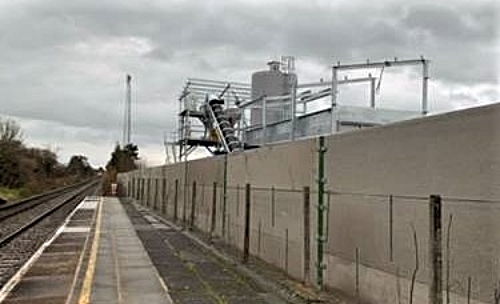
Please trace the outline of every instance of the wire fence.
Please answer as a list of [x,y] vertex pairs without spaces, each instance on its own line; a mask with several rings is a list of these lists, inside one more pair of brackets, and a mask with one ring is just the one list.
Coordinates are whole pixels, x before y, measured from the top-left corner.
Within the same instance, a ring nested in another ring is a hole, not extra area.
[[[325,224],[318,228],[317,208],[318,192],[308,187],[296,188],[244,185],[225,185],[220,182],[207,183],[195,181],[185,185],[181,179],[151,178],[132,178],[127,181],[122,194],[133,197],[163,216],[193,229],[197,229],[224,240],[245,254],[257,257],[284,270],[288,274],[305,282],[314,282],[315,272],[324,271],[328,284],[339,285],[345,290],[359,296],[368,290],[374,275],[378,275],[386,280],[387,290],[379,291],[393,294],[391,300],[395,303],[409,303],[434,287],[436,297],[441,297],[442,303],[499,303],[500,295],[500,220],[500,200],[464,197],[439,196],[439,211],[430,196],[328,190],[325,194],[326,201]],[[317,268],[317,238],[322,232],[325,238],[326,269]]]

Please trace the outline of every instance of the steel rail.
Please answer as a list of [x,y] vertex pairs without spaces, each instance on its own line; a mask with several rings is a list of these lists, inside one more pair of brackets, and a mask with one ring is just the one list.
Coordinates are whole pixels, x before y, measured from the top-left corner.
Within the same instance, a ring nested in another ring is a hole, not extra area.
[[0,239],[0,249],[15,239],[15,238],[34,226],[38,223],[52,214],[81,195],[83,193],[93,186],[95,186],[96,182],[93,182],[76,193],[75,193],[60,203],[32,219],[14,231],[10,233],[6,236]]
[[86,184],[90,182],[92,180],[86,180],[86,181],[55,189],[42,193],[33,196],[4,205],[0,206],[0,212],[7,210],[16,208],[20,206],[36,200],[46,198],[53,194],[53,195],[57,195],[66,191],[77,188]]

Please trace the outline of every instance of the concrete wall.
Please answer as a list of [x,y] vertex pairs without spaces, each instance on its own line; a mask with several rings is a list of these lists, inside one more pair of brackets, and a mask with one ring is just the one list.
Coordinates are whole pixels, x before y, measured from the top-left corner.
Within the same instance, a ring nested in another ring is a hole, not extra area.
[[[496,200],[500,198],[500,136],[497,130],[500,113],[499,104],[483,107],[342,134],[327,137],[328,216],[325,273],[327,286],[340,289],[371,303],[398,303],[398,297],[407,304],[411,274],[415,267],[414,230],[417,236],[419,267],[413,303],[427,303],[429,215],[428,198],[430,194],[443,195],[444,263],[450,265],[449,283],[453,300],[462,300],[467,294],[467,281],[470,276],[472,299],[490,303],[499,279],[500,227],[500,206]],[[178,180],[178,219],[184,214],[190,215],[192,206],[192,184],[196,180],[195,215],[195,227],[210,232],[212,209],[213,181],[217,182],[216,211],[216,235],[240,249],[243,245],[243,231],[245,194],[244,187],[247,182],[252,185],[251,204],[251,253],[281,268],[299,280],[315,279],[314,258],[310,262],[311,273],[305,274],[304,238],[309,235],[311,242],[311,258],[316,256],[315,234],[317,218],[315,207],[318,193],[311,193],[311,231],[304,231],[304,196],[301,189],[306,186],[316,189],[318,152],[316,140],[312,139],[265,147],[227,156],[227,187],[225,227],[223,232],[224,186],[224,156],[138,171],[120,176],[122,185],[131,185],[130,180],[135,181],[133,195],[137,197],[138,179],[165,180],[165,190],[155,188],[163,182],[152,181],[148,198],[141,201],[155,207],[151,200],[156,198],[156,211],[169,218],[173,218],[175,180]],[[452,218],[448,252],[445,247],[450,214]]]
[[[450,261],[451,265],[450,284],[453,291],[465,296],[466,292],[467,277],[471,276],[473,282],[472,293],[475,298],[490,302],[492,293],[499,279],[498,265],[499,241],[499,205],[495,203],[467,201],[467,197],[482,200],[495,200],[500,198],[500,134],[498,130],[500,115],[500,106],[494,105],[380,127],[347,134],[342,134],[328,138],[328,175],[331,190],[345,193],[384,194],[384,196],[331,195],[330,223],[328,249],[330,270],[347,265],[351,268],[349,272],[328,271],[328,283],[354,294],[356,285],[345,281],[354,281],[355,273],[354,265],[356,248],[360,251],[362,265],[386,273],[395,274],[397,268],[401,277],[410,278],[415,262],[412,226],[415,227],[418,238],[420,269],[416,280],[426,283],[428,276],[428,261],[429,209],[425,198],[431,194],[443,195],[443,232],[446,237],[449,214],[453,216],[450,243]],[[364,286],[364,297],[382,303],[395,303],[394,293],[396,278],[388,275],[384,281],[377,274],[378,279]],[[393,260],[390,259],[389,194],[393,194]]]

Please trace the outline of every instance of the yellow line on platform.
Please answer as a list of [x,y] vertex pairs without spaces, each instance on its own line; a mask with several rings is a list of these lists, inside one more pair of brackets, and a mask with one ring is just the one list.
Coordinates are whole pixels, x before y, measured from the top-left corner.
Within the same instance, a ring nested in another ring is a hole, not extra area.
[[117,240],[116,231],[112,231],[110,234],[111,244],[111,252],[113,259],[114,263],[114,267],[116,279],[116,288],[118,299],[118,303],[123,303],[122,288],[120,270],[120,266],[118,254],[117,249]]
[[78,304],[86,304],[90,303],[91,292],[94,276],[100,239],[101,226],[102,218],[102,206],[103,202],[101,200],[99,207],[97,218],[95,231],[95,235],[93,241],[89,260],[82,288],[79,299]]

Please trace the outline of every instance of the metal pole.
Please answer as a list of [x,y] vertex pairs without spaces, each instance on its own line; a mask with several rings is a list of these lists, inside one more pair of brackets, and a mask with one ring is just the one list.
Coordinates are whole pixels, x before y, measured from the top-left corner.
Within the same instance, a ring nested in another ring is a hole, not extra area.
[[126,144],[130,144],[131,142],[131,76],[127,74],[127,112],[126,131]]
[[319,137],[318,160],[318,176],[317,180],[318,188],[318,198],[317,215],[318,219],[317,232],[317,260],[316,264],[317,272],[317,284],[320,289],[322,289],[324,284],[323,277],[323,273],[325,266],[323,260],[323,255],[325,239],[324,230],[324,216],[325,204],[324,199],[326,179],[325,178],[325,151],[326,153],[325,138],[322,136]]
[[423,74],[422,93],[422,115],[427,115],[428,111],[428,84],[429,74],[428,63],[426,60],[422,60],[423,70]]
[[331,133],[335,133],[339,131],[339,123],[337,115],[337,102],[338,104],[337,96],[338,82],[337,78],[338,76],[338,72],[337,67],[333,66],[332,79],[332,104],[331,115],[332,115],[330,123],[331,125]]
[[123,133],[122,146],[124,147],[128,144],[130,143],[130,135],[131,105],[131,77],[128,73],[126,76],[126,94],[124,112],[124,120]]
[[371,108],[375,108],[376,83],[376,78],[372,77],[371,78],[371,73],[370,76],[370,104]]
[[263,97],[262,102],[262,135],[261,144],[264,145],[267,141],[267,122],[266,118],[267,98],[265,97]]
[[338,84],[337,77],[338,72],[337,67],[334,66],[332,69],[332,79],[331,100],[331,133],[334,133],[338,131],[338,125],[336,112],[337,110],[337,94]]
[[291,104],[291,124],[290,137],[292,141],[295,139],[296,123],[296,109],[297,105],[296,100],[296,94],[297,78],[295,75],[292,80],[293,81],[292,85]]

